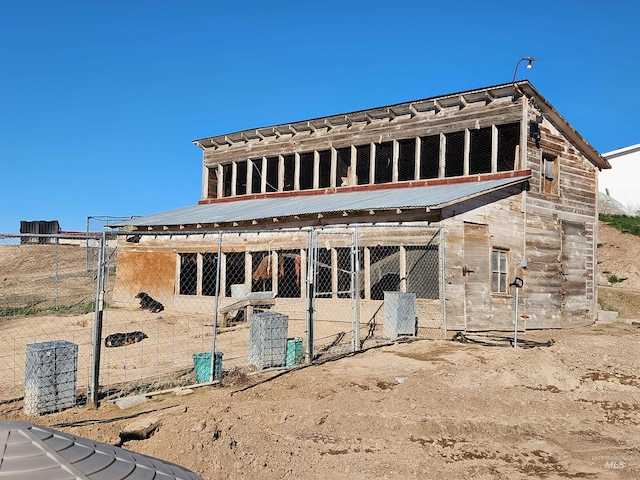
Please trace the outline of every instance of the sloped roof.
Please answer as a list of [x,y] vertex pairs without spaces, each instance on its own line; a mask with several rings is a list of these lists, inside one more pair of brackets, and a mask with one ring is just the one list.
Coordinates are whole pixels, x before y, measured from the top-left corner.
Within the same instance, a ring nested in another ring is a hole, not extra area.
[[449,205],[515,184],[523,182],[530,178],[530,174],[523,174],[519,176],[481,181],[473,181],[407,188],[382,188],[326,194],[287,196],[272,195],[267,198],[248,200],[236,200],[191,206],[140,217],[110,225],[110,227],[140,227],[220,224],[270,219],[346,212],[347,214],[371,210],[375,211],[401,209],[439,209]]
[[517,97],[523,94],[535,99],[535,104],[552,124],[591,162],[600,169],[612,168],[607,160],[575,130],[572,126],[528,80],[513,82],[420,99],[391,105],[303,120],[277,125],[256,128],[194,140],[193,143],[203,149],[207,146],[230,145],[273,135],[313,131],[329,126],[346,125],[367,119],[392,118],[409,113],[414,114],[444,107],[458,105],[462,106],[483,99],[491,99],[503,97]]
[[117,480],[121,479],[134,480],[150,479],[161,480],[202,480],[202,478],[182,467],[141,454],[130,452],[120,448],[62,432],[27,422],[7,422],[0,422],[0,477],[15,480]]

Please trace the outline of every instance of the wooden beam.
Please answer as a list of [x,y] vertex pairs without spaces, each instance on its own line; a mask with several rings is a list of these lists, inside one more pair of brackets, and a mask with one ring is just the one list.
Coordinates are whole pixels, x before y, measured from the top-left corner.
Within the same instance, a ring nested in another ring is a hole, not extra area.
[[414,106],[413,104],[409,104],[409,109],[411,113],[411,117],[417,116],[418,115],[418,111],[417,110]]
[[419,136],[415,136],[415,154],[414,158],[415,164],[414,179],[419,181],[421,173],[421,161],[420,163],[421,155],[421,140]]
[[300,190],[300,156],[299,152],[295,152],[294,155],[294,185],[293,189],[297,191]]
[[496,174],[497,170],[497,166],[498,146],[498,130],[496,125],[492,125],[491,130],[492,143],[491,146],[491,172]]
[[237,175],[237,162],[232,162],[231,167],[232,165],[231,186],[231,193],[230,191],[231,196],[236,196]]
[[307,123],[307,125],[310,129],[312,133],[314,133],[318,130],[317,129],[309,120]]
[[331,148],[330,150],[331,154],[331,164],[330,181],[330,185],[331,189],[336,187],[337,167],[337,152],[336,148],[332,147]]
[[284,160],[284,156],[279,154],[278,159],[278,184],[277,188],[278,192],[280,192],[284,191],[284,171],[285,167]]
[[376,164],[375,160],[376,154],[376,144],[372,142],[370,144],[369,173],[369,177],[368,182],[371,186],[375,184],[375,170]]
[[395,119],[397,115],[396,114],[391,107],[387,108],[387,112],[390,118],[390,120],[394,120]]
[[261,133],[259,129],[256,129],[256,134],[260,139],[261,141],[265,139],[265,136]]
[[446,154],[446,136],[444,133],[440,133],[439,157],[438,178],[445,178]]
[[318,190],[319,186],[319,171],[320,155],[318,151],[314,149],[313,154],[313,188]]
[[225,142],[227,142],[230,146],[234,144],[234,142],[228,137],[230,136],[225,135],[224,138]]
[[468,128],[464,130],[464,137],[463,170],[463,175],[466,176],[469,174],[469,170],[470,148],[470,131]]
[[347,123],[348,128],[352,127],[353,123],[353,122],[348,115],[345,115],[344,118]]
[[392,182],[397,182],[399,175],[399,168],[398,164],[399,158],[399,143],[397,140],[393,140],[392,155]]

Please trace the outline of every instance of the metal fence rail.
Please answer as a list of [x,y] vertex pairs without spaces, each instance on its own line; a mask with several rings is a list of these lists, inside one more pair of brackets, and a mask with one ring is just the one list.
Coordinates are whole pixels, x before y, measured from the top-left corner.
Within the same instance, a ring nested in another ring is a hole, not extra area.
[[5,279],[0,299],[0,330],[4,341],[0,347],[0,401],[18,400],[23,393],[26,344],[64,340],[78,345],[78,403],[109,399],[170,387],[214,382],[231,373],[290,368],[304,362],[316,362],[394,340],[402,336],[441,337],[445,326],[442,278],[443,264],[440,228],[392,226],[330,227],[316,229],[233,232],[162,232],[91,234],[85,238],[52,236],[54,242],[21,244],[19,235],[0,236],[0,278]]

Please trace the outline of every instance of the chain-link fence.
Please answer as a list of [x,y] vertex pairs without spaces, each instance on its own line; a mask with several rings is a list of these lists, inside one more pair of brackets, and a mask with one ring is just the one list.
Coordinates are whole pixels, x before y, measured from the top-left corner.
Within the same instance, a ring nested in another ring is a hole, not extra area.
[[[0,300],[0,329],[5,340],[0,348],[2,401],[20,399],[24,388],[27,345],[65,341],[78,346],[77,391],[79,402],[115,399],[129,394],[187,385],[215,382],[229,375],[288,368],[341,355],[406,336],[441,337],[444,326],[441,236],[439,228],[384,226],[267,231],[225,232],[144,232],[91,235],[79,240],[55,236],[53,244],[20,244],[20,236],[3,236],[0,251],[0,277],[5,280]],[[86,256],[96,259],[96,267],[86,268]],[[103,246],[87,253],[87,241]]]
[[[92,355],[92,337],[96,295],[95,272],[86,270],[86,237],[55,235],[0,235],[0,333],[2,340],[0,347],[0,401],[19,399],[24,394],[26,350],[29,345],[65,340],[78,346],[77,387],[80,402],[84,402],[90,384]],[[92,256],[99,250],[99,242],[89,248]],[[113,262],[107,271],[112,275],[115,271]]]

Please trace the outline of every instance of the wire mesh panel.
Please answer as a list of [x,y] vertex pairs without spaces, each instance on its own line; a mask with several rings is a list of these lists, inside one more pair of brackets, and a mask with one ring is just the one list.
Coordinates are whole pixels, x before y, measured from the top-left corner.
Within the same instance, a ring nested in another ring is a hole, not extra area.
[[[99,333],[100,346],[99,387],[99,399],[116,398],[133,393],[196,383],[200,383],[204,366],[201,354],[212,352],[212,334],[218,270],[217,235],[199,235],[185,236],[183,241],[167,236],[123,233],[118,235],[117,248],[117,273],[114,282],[105,284],[107,302],[102,317],[102,327]],[[168,244],[175,245],[175,249],[167,251]]]
[[314,231],[309,267],[310,271],[309,280],[310,284],[308,289],[312,302],[311,314],[313,326],[313,358],[325,358],[358,350],[359,321],[358,306],[361,287],[359,274],[362,264],[362,250],[358,249],[356,232],[355,228],[320,228]]
[[49,413],[75,406],[78,356],[78,346],[70,342],[61,340],[50,342],[45,342],[27,345],[26,353],[24,408],[25,413],[31,415],[39,415],[45,413]]
[[[3,234],[0,238],[0,277],[2,284],[0,291],[0,369],[0,402],[7,404],[24,396],[25,368],[27,345],[46,342],[67,341],[77,345],[78,351],[77,385],[78,404],[84,404],[90,382],[92,354],[92,330],[95,313],[95,295],[96,291],[95,274],[86,270],[86,236],[38,235],[34,242],[22,242],[23,236]],[[108,278],[112,278],[115,271],[111,270]]]

